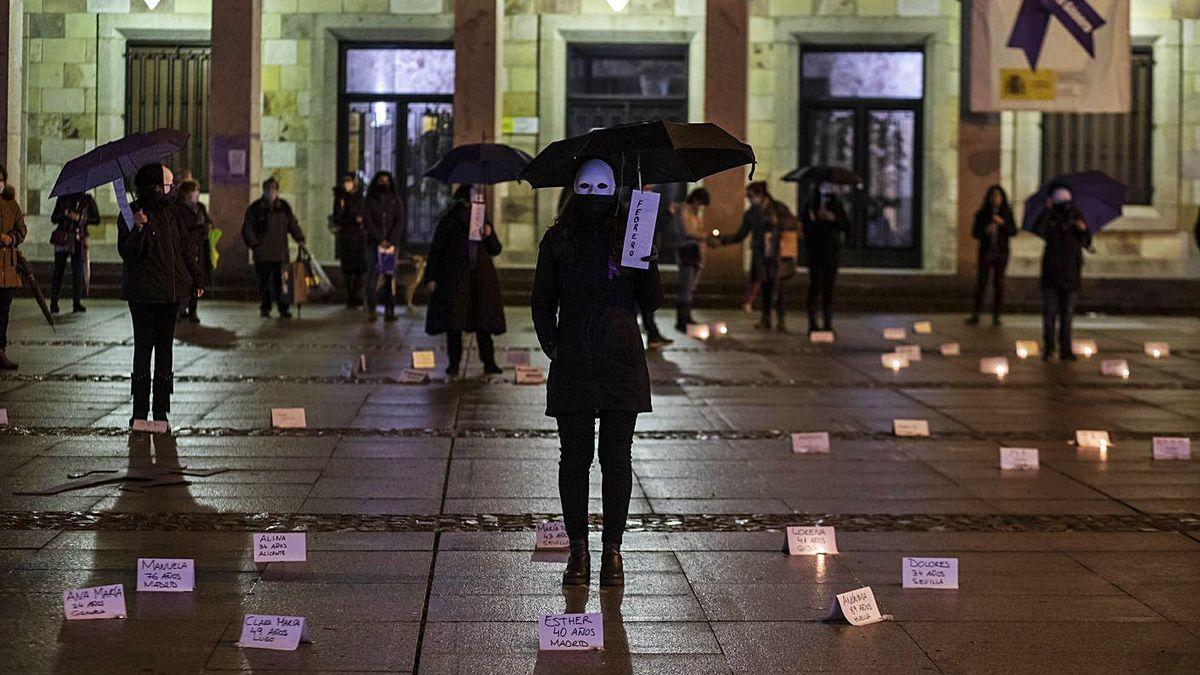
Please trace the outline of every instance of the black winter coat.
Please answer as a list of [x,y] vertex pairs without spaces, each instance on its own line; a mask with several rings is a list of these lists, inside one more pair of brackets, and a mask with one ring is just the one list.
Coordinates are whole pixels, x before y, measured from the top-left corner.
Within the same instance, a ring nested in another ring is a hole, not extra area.
[[397,247],[398,251],[403,251],[407,243],[406,210],[404,201],[391,192],[373,194],[369,193],[364,202],[364,218],[368,245],[376,248],[384,239]]
[[289,233],[297,243],[304,243],[304,235],[290,206],[284,199],[278,198],[272,203],[261,197],[246,209],[242,230],[243,240],[253,253],[254,263],[277,262],[283,263],[289,261],[288,240]]
[[501,244],[494,230],[480,242],[469,242],[469,204],[458,203],[452,205],[439,221],[429,251],[422,283],[437,282],[426,312],[426,331],[430,336],[448,332],[484,332],[497,335],[507,332],[499,280],[492,258],[501,252]]
[[1049,209],[1038,219],[1034,232],[1044,239],[1045,245],[1042,261],[1040,287],[1078,291],[1081,285],[1081,270],[1083,262],[1083,250],[1091,246],[1092,234],[1088,231],[1080,231],[1075,224],[1079,214],[1064,214],[1053,209]]
[[546,233],[540,244],[531,303],[533,321],[542,350],[552,359],[547,384],[547,416],[558,416],[568,412],[609,410],[651,412],[650,385],[645,355],[637,320],[639,304],[645,311],[654,311],[662,302],[661,282],[656,262],[647,271],[618,266],[613,257],[623,227],[613,221],[600,227],[580,222],[563,224],[573,215],[567,213]]
[[342,271],[348,273],[361,273],[366,271],[366,235],[363,198],[360,192],[346,193],[340,186],[334,189],[332,213],[332,223],[336,229],[335,240],[335,256],[341,263]]
[[832,197],[826,208],[835,216],[835,221],[828,221],[818,218],[817,214],[822,207],[817,198],[811,198],[801,213],[802,230],[807,258],[807,263],[810,268],[828,266],[837,267],[840,261],[841,239],[843,233],[849,231],[849,221],[841,201]]
[[[56,202],[51,217],[51,222],[56,225],[56,229],[67,230],[74,237],[76,229],[81,240],[89,237],[88,226],[100,224],[100,217],[97,205],[93,197],[85,192],[77,194],[60,196]],[[83,216],[77,221],[72,219],[67,215],[68,211],[75,211]]]
[[118,251],[123,260],[122,271],[121,299],[131,302],[151,302],[176,303],[189,299],[196,288],[204,288],[204,275],[188,246],[185,230],[188,220],[173,200],[166,199],[152,203],[136,201],[129,206],[135,215],[139,209],[145,213],[147,221],[141,228],[127,229],[123,216],[118,216]]
[[[998,209],[990,207],[982,208],[976,212],[973,223],[972,236],[979,241],[978,258],[982,259],[990,255],[1001,257],[1008,257],[1010,249],[1010,239],[1018,234],[1017,227],[1011,209],[1006,206]],[[993,214],[998,215],[1003,221],[1003,225],[997,227],[997,231],[994,240],[988,233],[988,227],[993,221]]]
[[209,240],[209,232],[212,226],[212,221],[204,204],[199,202],[194,207],[185,202],[178,202],[178,208],[184,219],[184,233],[186,241],[186,248],[189,256],[195,258],[193,262],[202,272],[205,287],[211,284],[212,271]]

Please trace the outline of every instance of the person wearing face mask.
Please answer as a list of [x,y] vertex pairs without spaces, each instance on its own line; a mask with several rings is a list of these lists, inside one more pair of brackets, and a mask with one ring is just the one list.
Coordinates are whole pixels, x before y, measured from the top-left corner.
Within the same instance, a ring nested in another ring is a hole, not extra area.
[[0,370],[17,370],[19,365],[7,358],[7,331],[12,300],[14,292],[22,286],[22,280],[17,268],[18,258],[17,248],[24,240],[27,235],[23,212],[16,200],[15,191],[7,182],[7,169],[0,165]]
[[283,266],[289,262],[288,235],[302,246],[305,241],[304,235],[289,204],[279,196],[279,184],[277,178],[271,177],[264,181],[262,197],[251,204],[246,210],[242,228],[243,239],[252,252],[258,283],[260,298],[260,315],[264,318],[269,318],[272,303],[276,303],[280,318],[290,319],[291,315],[282,284]]
[[1072,350],[1072,322],[1074,309],[1081,283],[1081,270],[1083,262],[1083,250],[1091,246],[1092,237],[1087,224],[1074,203],[1070,189],[1063,184],[1050,187],[1047,208],[1034,225],[1034,232],[1043,239],[1045,244],[1041,268],[1040,284],[1043,302],[1043,360],[1049,360],[1054,356],[1056,324],[1058,329],[1058,347],[1061,360],[1073,361],[1077,359]]
[[395,320],[395,292],[392,284],[384,284],[383,288],[377,289],[380,278],[378,263],[379,249],[395,246],[396,257],[403,256],[407,236],[405,204],[398,194],[394,178],[390,172],[380,171],[375,174],[368,189],[364,205],[364,220],[367,244],[367,276],[366,283],[367,321],[376,320],[377,290],[383,290],[386,320]]
[[751,251],[751,266],[747,288],[747,298],[752,298],[757,289],[761,289],[761,318],[755,327],[769,330],[772,326],[772,309],[777,310],[779,331],[785,331],[783,320],[784,314],[779,289],[777,247],[772,245],[778,238],[782,210],[769,193],[765,181],[754,181],[747,186],[746,197],[751,206],[744,213],[741,225],[737,232],[710,239],[710,245],[726,245],[740,243],[749,236]]
[[691,313],[694,295],[698,286],[703,266],[704,243],[708,240],[709,234],[705,227],[703,211],[710,203],[710,194],[704,187],[693,189],[680,206],[673,205],[679,229],[679,254],[677,283],[678,291],[676,330],[686,334],[688,324],[696,323]]
[[458,376],[463,351],[462,332],[473,332],[485,373],[496,375],[504,371],[495,363],[493,337],[507,332],[499,280],[492,258],[501,253],[501,244],[490,221],[486,220],[481,228],[481,241],[470,241],[469,234],[472,199],[483,199],[471,185],[460,185],[454,192],[450,203],[438,224],[430,247],[422,281],[430,292],[426,321],[426,332],[430,335],[446,334],[448,357],[447,374],[452,377]]
[[[200,191],[198,183],[193,180],[179,182],[176,192],[176,200],[183,218],[187,254],[192,260],[192,264],[201,270],[204,288],[211,286],[213,269],[209,239],[209,233],[213,224],[205,206],[200,200]],[[199,297],[192,295],[184,305],[181,317],[192,323],[200,323],[197,310]]]
[[333,189],[333,206],[330,221],[335,234],[335,250],[346,286],[346,307],[351,308],[361,307],[363,303],[361,292],[364,274],[367,268],[366,261],[366,235],[363,210],[363,201],[357,177],[352,171],[342,175],[341,184]]
[[993,279],[993,325],[1001,325],[1001,313],[1005,272],[1009,258],[1009,240],[1017,234],[1017,227],[1004,189],[998,184],[988,188],[982,205],[975,215],[972,236],[979,241],[977,264],[977,279],[972,313],[966,321],[967,325],[978,325],[989,276]]
[[88,194],[84,192],[60,196],[57,200],[50,221],[57,226],[52,233],[50,241],[54,248],[55,256],[51,288],[51,313],[60,312],[58,302],[69,256],[72,272],[73,312],[79,313],[87,311],[82,302],[84,290],[84,256],[89,236],[88,227],[100,223],[100,218],[95,200]]
[[649,375],[637,320],[639,307],[655,309],[661,302],[661,287],[655,255],[650,256],[648,270],[620,266],[625,220],[617,210],[617,190],[611,165],[599,159],[586,159],[577,168],[570,199],[540,243],[531,302],[532,319],[542,349],[551,361],[547,384],[547,415],[556,418],[560,445],[558,483],[570,549],[563,585],[589,585],[591,569],[588,548],[589,471],[596,451],[596,419],[599,423],[599,457],[602,473],[603,525],[600,585],[623,586],[622,541],[632,487],[631,444],[638,414],[651,411]]
[[[802,213],[802,229],[806,247],[809,284],[807,301],[808,331],[832,331],[833,299],[833,289],[840,261],[841,237],[850,228],[845,209],[837,195],[835,185],[826,182],[820,184],[811,196]],[[818,323],[818,308],[824,323]]]
[[[172,348],[178,307],[193,297],[201,297],[204,291],[204,275],[197,257],[188,254],[188,240],[183,212],[169,196],[173,180],[170,170],[161,164],[148,164],[137,170],[134,180],[137,199],[130,206],[134,223],[127,223],[124,214],[118,218],[118,251],[123,261],[122,270],[121,297],[128,302],[134,333],[133,371],[131,377],[133,411],[130,423],[146,419],[151,410],[150,393],[153,388],[153,420],[167,421],[173,387],[173,365]],[[151,371],[151,358],[154,362],[153,377]]]

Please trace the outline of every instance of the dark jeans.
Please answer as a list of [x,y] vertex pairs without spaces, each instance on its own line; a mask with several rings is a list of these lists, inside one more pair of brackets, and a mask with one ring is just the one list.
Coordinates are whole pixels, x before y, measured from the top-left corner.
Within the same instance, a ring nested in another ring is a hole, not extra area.
[[0,351],[6,349],[7,343],[7,330],[9,322],[10,309],[15,289],[9,288],[0,288]]
[[175,322],[177,307],[175,303],[156,303],[130,302],[129,306],[132,319],[134,338],[134,351],[133,374],[149,376],[151,372],[151,358],[153,357],[155,374],[161,376],[169,375],[172,371],[172,346],[175,330]]
[[638,308],[641,318],[643,328],[646,333],[648,338],[655,338],[662,336],[656,324],[653,310],[648,310],[639,304]]
[[[447,331],[446,338],[449,363],[451,370],[457,370],[461,362],[463,350],[462,333],[458,331]],[[478,351],[482,363],[487,367],[495,364],[493,339],[491,334],[482,331],[475,333]]]
[[376,285],[378,281],[378,245],[368,245],[365,252],[366,262],[365,285],[365,294],[366,308],[369,313],[374,314],[376,310],[377,299],[376,292]]
[[785,312],[784,288],[783,281],[778,278],[778,260],[768,260],[764,265],[765,270],[763,275],[761,287],[761,321],[764,326],[770,327],[772,318],[771,310],[775,310],[779,324],[783,324]]
[[1005,255],[996,255],[980,256],[978,260],[977,277],[972,315],[977,317],[982,309],[988,283],[989,275],[992,279],[993,291],[993,318],[999,318],[1001,314],[1003,297],[1004,279],[1009,257]]
[[1043,310],[1043,340],[1045,353],[1053,353],[1056,323],[1058,324],[1058,343],[1061,354],[1070,354],[1072,346],[1072,322],[1075,305],[1078,295],[1078,291],[1074,290],[1055,288],[1042,288]]
[[69,249],[55,252],[55,259],[52,277],[51,296],[51,306],[57,306],[60,296],[68,256],[71,260],[73,304],[77,306],[81,304],[83,293],[84,273],[83,246],[80,241],[74,241]]
[[[602,474],[603,526],[602,542],[620,546],[625,528],[632,488],[631,445],[637,417],[636,412],[600,410],[599,415],[599,456]],[[589,502],[589,476],[595,450],[595,414],[591,412],[573,412],[556,418],[561,446],[559,466],[559,487],[565,526],[570,540],[587,538]]]
[[344,281],[346,288],[346,302],[347,306],[356,306],[362,303],[361,289],[363,278],[363,274],[359,272],[348,272],[343,270]]
[[678,290],[677,313],[676,326],[681,330],[685,330],[688,323],[692,322],[691,311],[696,290],[698,286],[702,268],[688,265],[680,265],[678,269],[677,284]]
[[[808,290],[807,303],[809,330],[832,330],[833,300],[833,287],[836,279],[838,268],[836,264],[823,263],[815,264],[810,263],[808,267],[810,285]],[[823,319],[823,325],[818,325],[818,308]]]
[[282,267],[284,263],[278,262],[261,262],[255,264],[258,282],[260,301],[260,312],[269,313],[273,302],[276,304],[281,315],[288,311],[288,305],[283,299],[282,276]]

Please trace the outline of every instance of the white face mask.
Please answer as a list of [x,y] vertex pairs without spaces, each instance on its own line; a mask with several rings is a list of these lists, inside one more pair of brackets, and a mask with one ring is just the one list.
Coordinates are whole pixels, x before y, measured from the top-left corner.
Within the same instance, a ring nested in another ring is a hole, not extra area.
[[584,163],[577,172],[574,183],[574,193],[578,195],[594,195],[611,196],[615,194],[616,187],[612,167],[602,160],[592,159]]

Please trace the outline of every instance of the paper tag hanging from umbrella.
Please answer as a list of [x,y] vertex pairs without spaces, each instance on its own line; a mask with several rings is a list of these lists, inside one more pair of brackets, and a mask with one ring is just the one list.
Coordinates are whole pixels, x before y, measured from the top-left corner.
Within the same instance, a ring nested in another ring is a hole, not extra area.
[[472,187],[471,192],[469,228],[469,241],[479,242],[483,240],[483,229],[486,217],[486,205],[484,201],[482,190]]
[[[660,195],[655,192],[636,189],[631,191],[631,196],[621,262],[622,266],[640,269],[649,269],[649,259],[653,253],[654,238]],[[639,154],[637,161],[637,178],[639,187],[642,187],[641,159]]]

